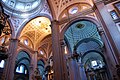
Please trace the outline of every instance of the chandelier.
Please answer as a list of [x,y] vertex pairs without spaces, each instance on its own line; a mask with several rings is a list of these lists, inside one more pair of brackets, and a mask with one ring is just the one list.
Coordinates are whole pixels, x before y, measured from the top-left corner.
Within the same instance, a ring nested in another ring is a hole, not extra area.
[[5,37],[5,38],[3,43],[2,44],[1,46],[0,44],[0,61],[8,58],[8,55],[6,53],[8,49],[7,50],[6,45],[5,42],[6,44],[6,39],[7,37],[6,36],[10,34],[11,32],[10,27],[6,25],[8,24],[6,24],[9,17],[8,15],[4,13],[4,11],[1,1],[0,4],[0,37],[3,33]]

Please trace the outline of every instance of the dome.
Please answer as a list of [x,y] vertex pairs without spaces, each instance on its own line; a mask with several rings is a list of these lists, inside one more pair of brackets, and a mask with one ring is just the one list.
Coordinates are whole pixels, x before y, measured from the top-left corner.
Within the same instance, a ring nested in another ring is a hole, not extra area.
[[24,16],[36,13],[36,11],[41,10],[43,6],[42,7],[43,1],[41,0],[2,0],[2,2],[6,11],[7,12],[17,16],[19,16],[26,15]]

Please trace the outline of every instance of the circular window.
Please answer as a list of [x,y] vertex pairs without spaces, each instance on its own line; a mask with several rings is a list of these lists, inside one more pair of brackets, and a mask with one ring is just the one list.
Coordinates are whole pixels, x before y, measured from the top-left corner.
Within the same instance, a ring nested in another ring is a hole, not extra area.
[[69,9],[69,13],[72,14],[73,14],[77,13],[78,9],[78,7],[73,7]]

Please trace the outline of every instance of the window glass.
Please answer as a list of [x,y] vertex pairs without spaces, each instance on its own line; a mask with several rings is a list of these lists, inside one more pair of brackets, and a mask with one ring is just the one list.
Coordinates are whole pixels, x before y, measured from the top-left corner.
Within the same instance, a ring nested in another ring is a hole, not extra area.
[[37,1],[32,4],[32,8],[38,7],[37,6],[39,3]]
[[3,59],[0,63],[0,68],[4,68],[5,61]]
[[28,40],[26,40],[28,39],[24,40],[24,44],[27,45],[28,45]]
[[16,9],[20,9],[23,10],[24,8],[24,4],[21,3],[17,3],[16,8]]
[[17,65],[16,72],[18,73],[22,73],[27,74],[27,70],[24,65],[19,65],[18,67]]
[[78,7],[74,7],[70,9],[69,12],[70,14],[74,14],[77,13],[78,9]]
[[92,67],[93,67],[97,66],[97,62],[95,61],[91,61]]
[[16,70],[16,72],[20,73],[24,73],[24,66],[20,65],[22,66],[18,66]]
[[6,2],[8,0],[3,0],[1,1]]
[[118,19],[119,18],[116,12],[114,11],[116,10],[114,10],[110,12],[110,14],[114,20]]
[[42,51],[39,52],[41,53],[39,54],[44,55],[44,52]]

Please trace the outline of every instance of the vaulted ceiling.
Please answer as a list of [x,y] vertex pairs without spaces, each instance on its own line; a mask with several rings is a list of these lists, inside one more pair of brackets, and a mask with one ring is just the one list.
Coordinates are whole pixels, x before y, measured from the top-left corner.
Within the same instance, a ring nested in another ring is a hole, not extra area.
[[86,6],[84,6],[87,5],[92,6],[93,6],[92,0],[48,0],[50,8],[51,8],[51,11],[54,16],[52,16],[56,19],[58,19],[58,18],[60,15],[60,13],[61,15],[64,10],[67,10],[65,9],[76,5],[77,3],[78,8],[82,8],[81,5],[84,4],[85,4],[85,5],[82,6],[88,7]]
[[34,49],[34,50],[38,49],[39,44],[40,46],[40,41],[46,37],[47,35],[51,34],[51,26],[50,28],[51,23],[49,19],[45,17],[39,17],[37,18],[36,18],[27,23],[23,30],[22,31],[20,36],[21,42],[25,43],[24,42],[24,40],[27,40],[30,45],[31,43],[32,47],[30,47]]
[[[56,20],[60,20],[64,18],[68,18],[69,16],[73,16],[79,13],[92,8],[93,7],[93,3],[92,0],[46,0],[48,2],[45,2],[45,0],[6,0],[2,0],[5,7],[7,7],[9,13],[9,9],[12,15],[11,15],[12,17],[18,14],[20,19],[22,15],[22,14],[25,15],[21,18],[23,19],[29,19],[30,15],[29,16],[28,14],[34,13],[35,11],[34,17],[35,15],[35,18],[31,20],[26,21],[26,25],[22,26],[21,25],[23,24],[20,24],[20,27],[23,27],[23,29],[21,33],[19,38],[21,41],[21,42],[30,47],[34,50],[42,49],[41,46],[43,46],[43,47],[47,45],[48,47],[45,49],[49,49],[51,45],[50,41],[52,42],[50,39],[49,42],[47,40],[43,41],[42,40],[47,36],[51,34],[51,29],[50,25],[51,25],[50,19],[49,19],[45,17],[37,17],[36,19],[36,16],[42,16],[37,14],[43,14],[42,11],[43,10],[44,14],[47,9],[50,9],[50,15],[52,15],[52,18]],[[68,29],[68,35],[70,35],[66,37],[72,36],[71,35],[70,31]],[[77,38],[81,38],[79,34],[79,37],[74,37]],[[29,17],[24,17],[27,14],[28,16]],[[41,42],[43,42],[46,44],[41,44]],[[71,47],[73,47],[73,44],[72,45]],[[14,13],[12,12],[13,10],[14,12]],[[15,15],[12,14],[16,13],[15,14]],[[77,29],[75,28],[74,28],[75,30]],[[50,53],[50,51],[47,52]],[[36,10],[38,11],[37,13]],[[17,26],[19,25],[18,23]],[[80,35],[83,36],[85,35]],[[45,42],[47,41],[48,43]],[[36,9],[40,9],[38,10]],[[26,13],[24,14],[22,13]],[[18,27],[17,29],[19,29]],[[71,42],[73,43],[73,41]],[[92,31],[92,28],[91,29]],[[77,43],[77,40],[76,41]]]

